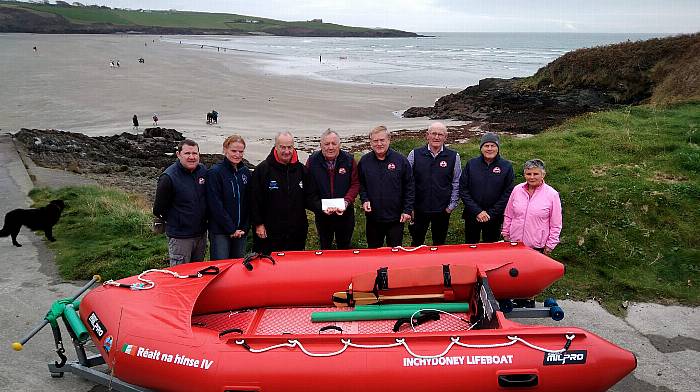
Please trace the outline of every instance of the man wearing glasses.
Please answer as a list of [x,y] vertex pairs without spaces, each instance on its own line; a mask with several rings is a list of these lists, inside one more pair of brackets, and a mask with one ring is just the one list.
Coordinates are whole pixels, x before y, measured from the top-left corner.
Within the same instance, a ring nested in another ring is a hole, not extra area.
[[459,154],[445,146],[447,134],[447,127],[438,121],[429,126],[426,134],[427,144],[410,152],[407,158],[412,168],[415,185],[415,203],[413,224],[409,226],[412,237],[412,247],[423,245],[429,226],[432,227],[432,235],[433,245],[445,245],[451,212],[456,208],[459,200],[459,181],[461,173],[461,163]]

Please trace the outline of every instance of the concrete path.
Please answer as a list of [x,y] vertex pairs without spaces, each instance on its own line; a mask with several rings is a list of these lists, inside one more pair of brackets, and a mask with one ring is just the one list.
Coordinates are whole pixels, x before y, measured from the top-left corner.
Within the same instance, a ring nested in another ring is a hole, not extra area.
[[[62,379],[51,379],[47,369],[47,363],[56,360],[53,339],[50,328],[46,327],[27,343],[21,352],[16,352],[11,349],[11,343],[21,339],[46,313],[51,303],[56,299],[71,296],[80,286],[80,282],[64,282],[59,278],[52,255],[47,249],[43,240],[23,227],[17,240],[24,246],[20,248],[13,246],[9,238],[0,238],[0,261],[3,273],[0,277],[0,291],[2,299],[0,303],[0,359],[3,368],[0,374],[0,391],[90,391],[95,385],[78,378],[68,375]],[[30,203],[26,193],[34,186],[9,136],[0,134],[0,213],[3,217],[6,212],[16,208],[27,208]],[[70,346],[70,339],[64,332],[64,343]]]
[[[84,282],[63,282],[58,276],[52,254],[46,249],[43,239],[24,229],[17,240],[24,245],[21,249],[13,246],[8,238],[0,238],[0,258],[4,272],[0,279],[0,291],[3,299],[0,303],[0,354],[3,370],[0,374],[0,391],[86,391],[97,392],[105,389],[68,374],[63,379],[51,379],[45,364],[56,359],[50,327],[45,328],[19,352],[11,351],[10,344],[24,336],[44,315],[55,299],[71,296]],[[700,308],[694,308],[648,304],[631,304],[625,320],[612,316],[594,302],[565,301],[559,301],[566,312],[566,318],[561,322],[538,319],[533,323],[551,325],[570,325],[584,328],[634,352],[638,359],[638,367],[634,373],[615,386],[612,391],[656,392],[660,391],[695,392],[700,390]],[[34,186],[9,136],[0,134],[0,215],[14,208],[27,208],[30,202],[26,194]],[[31,174],[44,186],[60,186],[82,184],[81,177],[58,171],[35,170]],[[74,353],[66,340],[69,359],[74,359]]]
[[558,302],[565,312],[565,318],[561,322],[545,319],[530,320],[527,324],[574,326],[588,330],[634,353],[637,357],[638,365],[635,371],[610,390],[617,392],[664,392],[668,391],[685,392],[700,392],[700,308],[693,308],[642,303],[629,305],[627,318],[623,319],[611,315],[596,302],[592,301],[583,302],[564,300]]

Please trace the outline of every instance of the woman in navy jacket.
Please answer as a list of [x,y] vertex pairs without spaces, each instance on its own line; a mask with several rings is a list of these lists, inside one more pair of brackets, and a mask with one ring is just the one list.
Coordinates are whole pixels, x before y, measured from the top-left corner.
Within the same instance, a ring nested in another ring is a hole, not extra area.
[[250,225],[249,213],[250,199],[250,190],[248,185],[251,178],[251,171],[242,163],[245,147],[245,141],[238,135],[231,135],[223,142],[223,153],[225,157],[222,162],[213,165],[207,174],[207,198],[209,218],[210,259],[215,260],[243,257],[246,249],[247,235]]

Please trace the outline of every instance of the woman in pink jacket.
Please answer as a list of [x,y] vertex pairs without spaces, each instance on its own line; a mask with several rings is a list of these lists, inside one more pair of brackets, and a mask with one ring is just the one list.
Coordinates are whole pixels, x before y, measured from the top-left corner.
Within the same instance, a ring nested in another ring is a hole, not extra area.
[[522,242],[526,245],[549,255],[559,242],[559,238],[562,227],[562,215],[561,204],[558,192],[550,186],[544,183],[546,172],[544,162],[539,159],[532,159],[524,163],[524,175],[526,182],[516,185],[510,196],[504,214],[504,221],[501,232],[503,237],[506,241],[515,241]]

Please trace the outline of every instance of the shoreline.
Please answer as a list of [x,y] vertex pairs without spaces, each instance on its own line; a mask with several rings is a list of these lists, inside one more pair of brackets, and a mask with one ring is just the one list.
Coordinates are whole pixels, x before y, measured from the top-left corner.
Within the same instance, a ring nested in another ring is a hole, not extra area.
[[[246,157],[253,162],[264,159],[272,145],[271,141],[277,131],[290,131],[300,138],[319,136],[324,129],[332,128],[345,137],[363,135],[376,125],[383,124],[393,131],[400,129],[426,129],[430,122],[427,118],[410,119],[397,117],[394,113],[415,106],[431,106],[438,98],[457,89],[355,84],[292,76],[277,75],[267,72],[258,65],[259,55],[234,51],[220,52],[190,48],[183,51],[179,44],[161,41],[159,36],[133,35],[78,35],[0,34],[0,49],[5,54],[0,60],[0,82],[5,88],[0,91],[0,131],[15,133],[21,128],[58,129],[94,136],[101,136],[132,132],[131,118],[135,113],[139,117],[141,129],[152,126],[151,116],[156,112],[160,120],[158,126],[176,129],[199,143],[204,153],[219,153],[223,139],[233,133],[240,133],[247,141]],[[213,109],[220,113],[219,124],[205,124],[205,114]],[[120,59],[120,68],[108,66],[111,59]],[[465,122],[446,121],[451,125],[461,125]],[[141,64],[136,60],[141,57],[146,61]],[[39,50],[33,54],[32,46]]]

